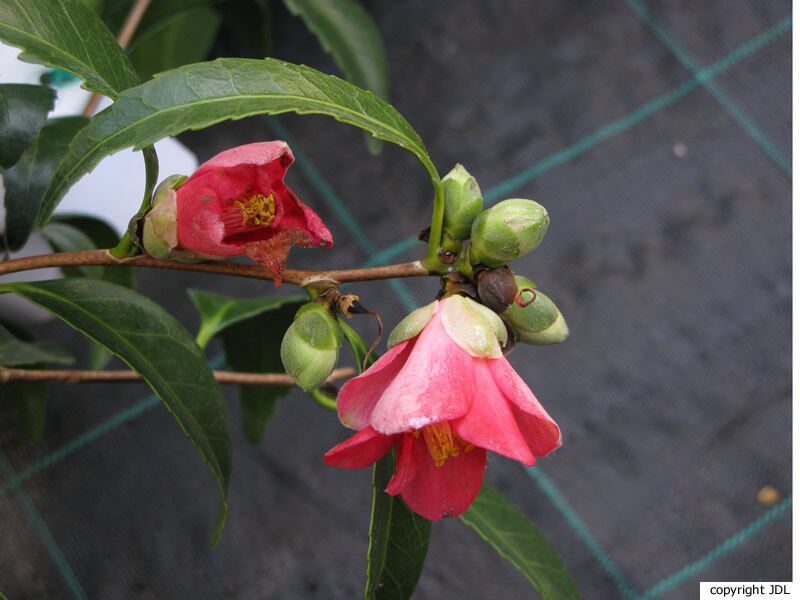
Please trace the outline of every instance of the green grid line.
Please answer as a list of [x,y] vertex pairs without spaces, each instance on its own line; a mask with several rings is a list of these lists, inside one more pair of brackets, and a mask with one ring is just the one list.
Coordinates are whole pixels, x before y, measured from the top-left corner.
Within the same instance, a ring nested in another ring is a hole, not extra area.
[[638,593],[601,545],[597,541],[585,523],[561,494],[557,487],[547,475],[539,467],[529,467],[526,471],[560,513],[565,520],[588,549],[595,559],[625,597],[631,600],[639,600]]
[[[72,597],[78,600],[88,600],[88,597],[72,569],[33,502],[24,490],[18,490],[17,495],[23,509],[55,565],[61,577],[70,591]],[[9,480],[14,480],[16,475],[12,466],[4,452],[0,449],[0,468]]]
[[[759,35],[744,43],[713,64],[696,72],[692,79],[686,81],[669,92],[646,103],[624,117],[602,127],[571,145],[544,158],[530,167],[490,188],[484,194],[484,200],[490,203],[510,194],[546,172],[574,159],[603,142],[631,128],[664,109],[684,98],[701,85],[711,80],[791,30],[792,26],[792,17],[790,16]],[[387,261],[406,250],[411,244],[414,238],[407,238],[381,251],[381,258]]]
[[[286,141],[292,149],[298,165],[314,188],[318,191],[328,205],[345,225],[360,247],[366,252],[367,256],[373,258],[378,252],[359,223],[329,183],[306,156],[298,144],[276,117],[267,119],[267,123],[276,135]],[[387,282],[399,298],[405,309],[411,311],[420,306],[406,285],[398,279],[392,279]],[[368,265],[374,265],[373,260],[368,260]]]
[[[723,106],[727,111],[746,131],[778,166],[791,177],[792,173],[792,167],[791,163],[749,115],[723,90],[713,81],[699,76],[700,69],[697,64],[684,48],[665,29],[648,9],[638,0],[625,0],[626,4],[642,19],[681,63]],[[790,23],[792,17],[788,17]]]
[[792,496],[790,496],[773,507],[766,513],[732,536],[724,541],[702,557],[686,566],[675,573],[659,582],[642,595],[641,600],[650,600],[678,585],[705,568],[748,540],[784,514],[792,505]]
[[792,496],[788,497],[730,537],[726,539],[700,558],[679,569],[674,573],[663,579],[640,595],[601,545],[592,534],[590,529],[561,494],[554,482],[538,466],[525,469],[535,482],[561,514],[601,567],[612,580],[623,595],[630,600],[651,600],[682,583],[725,556],[759,533],[776,520],[787,513],[792,504]]

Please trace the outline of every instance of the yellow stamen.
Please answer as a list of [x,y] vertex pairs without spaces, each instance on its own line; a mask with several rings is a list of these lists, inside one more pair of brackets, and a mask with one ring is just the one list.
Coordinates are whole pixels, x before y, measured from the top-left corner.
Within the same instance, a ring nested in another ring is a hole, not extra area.
[[254,226],[269,227],[274,220],[276,215],[274,195],[272,193],[267,197],[259,193],[255,193],[244,196],[240,199],[233,202],[241,209],[242,219],[242,226]]
[[[460,438],[452,429],[447,422],[439,422],[430,425],[424,426],[421,431],[424,439],[436,466],[441,467],[448,458],[458,456],[462,449],[466,453],[474,449],[474,446]],[[414,432],[415,437],[419,435],[419,432]]]

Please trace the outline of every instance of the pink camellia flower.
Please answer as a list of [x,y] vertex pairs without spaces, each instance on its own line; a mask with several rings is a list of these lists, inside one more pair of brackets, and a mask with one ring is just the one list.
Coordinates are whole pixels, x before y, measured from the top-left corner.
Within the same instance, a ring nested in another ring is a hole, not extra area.
[[529,466],[562,444],[560,429],[502,354],[500,343],[505,343],[506,328],[496,313],[463,296],[450,296],[413,312],[398,325],[389,338],[390,350],[366,371],[343,386],[338,397],[338,413],[344,425],[360,431],[326,453],[324,459],[327,464],[352,469],[370,466],[397,445],[396,471],[385,491],[392,495],[400,494],[411,509],[425,518],[435,520],[463,513],[475,498],[482,484],[488,449]]
[[154,256],[181,260],[216,259],[244,254],[270,269],[278,281],[291,246],[312,247],[331,247],[332,236],[316,213],[300,201],[283,181],[285,172],[294,159],[289,147],[284,141],[270,141],[239,146],[220,153],[201,165],[196,172],[174,189],[170,188],[149,214],[151,231],[157,236],[155,251],[147,250]]

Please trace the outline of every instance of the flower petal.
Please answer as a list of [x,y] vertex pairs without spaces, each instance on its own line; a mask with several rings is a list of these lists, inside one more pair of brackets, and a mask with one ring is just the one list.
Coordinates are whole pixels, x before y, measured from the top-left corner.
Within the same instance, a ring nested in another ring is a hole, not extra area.
[[507,360],[497,360],[488,363],[489,369],[498,388],[512,405],[511,407],[520,430],[534,455],[539,457],[544,456],[561,446],[562,440],[560,429],[556,423],[540,404],[530,389],[516,372]]
[[419,429],[428,424],[458,418],[468,412],[474,394],[473,357],[460,347],[447,335],[437,312],[418,337],[407,360],[398,374],[381,395],[370,418],[370,424],[382,433],[391,434]]
[[518,461],[527,466],[535,464],[535,457],[519,428],[511,406],[494,381],[488,364],[505,358],[476,361],[475,376],[476,396],[468,413],[464,417],[451,421],[451,425],[461,439],[478,446]]
[[480,490],[486,466],[486,451],[480,448],[474,448],[468,452],[462,452],[457,456],[448,458],[441,467],[436,466],[422,437],[406,433],[404,443],[408,445],[408,451],[401,451],[396,474],[386,488],[386,492],[394,495],[401,494],[408,506],[419,515],[435,521],[447,516],[456,516],[466,511]]
[[400,371],[407,359],[417,339],[413,338],[393,347],[381,357],[362,374],[345,383],[338,394],[337,403],[339,417],[342,423],[348,427],[356,429],[363,429],[369,425],[369,421],[375,406],[384,391]]
[[276,140],[275,141],[259,142],[238,146],[221,152],[199,166],[196,172],[213,171],[245,164],[249,164],[261,167],[265,166],[271,169],[267,172],[275,179],[282,179],[285,172],[294,159],[293,155],[286,141]]
[[350,438],[339,444],[327,452],[323,458],[324,462],[329,465],[343,468],[354,469],[364,468],[374,463],[385,455],[392,447],[396,440],[395,436],[386,436],[376,432],[372,427],[367,427]]

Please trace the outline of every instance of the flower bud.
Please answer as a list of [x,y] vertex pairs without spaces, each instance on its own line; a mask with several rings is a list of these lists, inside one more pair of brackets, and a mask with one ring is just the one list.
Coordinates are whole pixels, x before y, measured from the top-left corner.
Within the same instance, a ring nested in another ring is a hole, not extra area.
[[515,276],[516,281],[519,291],[517,298],[503,315],[515,333],[519,342],[538,345],[559,343],[567,338],[569,331],[563,316],[553,302],[540,291],[534,290],[535,286],[529,279],[519,276]]
[[291,375],[302,389],[309,391],[321,385],[328,377],[337,363],[339,350],[343,340],[343,334],[337,321],[328,308],[316,302],[311,302],[298,309],[293,322],[287,330],[282,341],[280,352],[282,362],[287,373]]
[[497,313],[503,313],[511,306],[518,293],[517,283],[513,274],[507,266],[498,267],[498,268],[482,270],[478,272],[477,279],[477,287],[478,295],[482,303]]
[[549,224],[549,217],[544,207],[534,201],[514,198],[502,201],[479,214],[472,225],[470,258],[473,265],[480,263],[490,267],[496,267],[504,265],[534,249],[541,241]]
[[483,208],[483,201],[480,189],[476,181],[461,164],[457,164],[442,180],[444,195],[444,230],[452,239],[463,240],[469,238],[473,222]]

